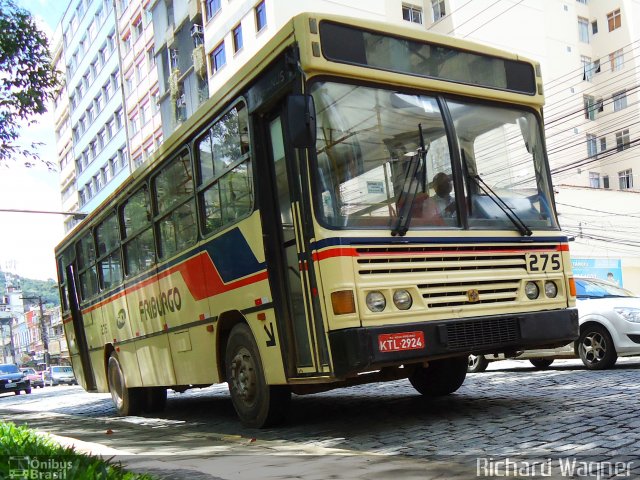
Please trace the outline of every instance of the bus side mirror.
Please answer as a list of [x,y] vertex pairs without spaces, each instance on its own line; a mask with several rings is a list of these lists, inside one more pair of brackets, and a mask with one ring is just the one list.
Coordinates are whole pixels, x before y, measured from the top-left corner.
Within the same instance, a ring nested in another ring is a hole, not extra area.
[[315,146],[316,140],[316,117],[314,101],[311,95],[296,94],[288,96],[286,104],[286,122],[290,140],[294,148],[311,148]]

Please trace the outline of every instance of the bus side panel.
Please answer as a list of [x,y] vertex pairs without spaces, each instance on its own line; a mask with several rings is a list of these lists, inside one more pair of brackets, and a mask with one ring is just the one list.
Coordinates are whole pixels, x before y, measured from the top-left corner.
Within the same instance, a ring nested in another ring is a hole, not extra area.
[[[159,274],[159,288],[161,292],[162,309],[162,318],[169,331],[168,340],[177,385],[198,384],[210,384],[217,380],[215,373],[214,334],[206,331],[206,324],[212,322],[206,296],[207,282],[203,267],[203,261],[206,257],[206,253],[201,253],[178,265],[172,273],[167,275]],[[174,331],[175,327],[195,325],[194,329],[187,327],[183,330]]]
[[91,350],[89,354],[91,361],[94,377],[96,384],[96,388],[98,392],[108,392],[109,388],[106,375],[106,371],[104,367],[104,352],[102,348]]
[[137,362],[131,361],[126,363],[122,362],[122,366],[126,378],[137,379],[136,370],[137,370],[143,386],[167,386],[176,384],[168,339],[165,330],[163,317],[159,313],[158,301],[162,298],[156,277],[155,273],[138,284],[133,283],[128,286],[126,296],[129,314],[131,315],[131,325],[137,357]]
[[108,391],[108,387],[99,380],[99,377],[105,378],[104,369],[103,336],[101,332],[101,315],[98,309],[85,309],[82,313],[85,331],[93,375],[96,380],[96,386],[99,391]]
[[128,387],[138,387],[143,386],[143,380],[140,373],[140,369],[138,363],[138,358],[136,352],[136,347],[135,342],[128,342],[118,346],[117,354],[125,377],[125,382]]
[[[259,349],[267,384],[287,384],[284,367],[282,347],[273,309],[270,305],[273,301],[266,268],[263,238],[259,211],[255,211],[250,217],[242,221],[213,241],[207,249],[210,255],[209,266],[205,266],[205,271],[210,272],[208,276],[210,297],[209,301],[212,317],[217,318],[230,310],[240,311],[243,315],[252,331],[254,338]],[[244,311],[261,307],[265,308],[256,312],[248,313]],[[266,320],[258,320],[258,313],[264,313]],[[216,348],[225,349],[226,345],[216,345]],[[230,258],[233,263],[227,262],[224,258]],[[239,265],[241,259],[245,264]]]

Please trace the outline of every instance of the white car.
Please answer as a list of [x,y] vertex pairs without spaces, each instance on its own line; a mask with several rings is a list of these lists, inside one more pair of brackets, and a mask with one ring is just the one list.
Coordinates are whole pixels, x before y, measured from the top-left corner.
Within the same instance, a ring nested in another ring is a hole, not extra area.
[[[579,314],[580,336],[576,341],[558,349],[525,351],[511,358],[522,359],[529,359],[533,365],[539,368],[546,368],[557,358],[580,358],[588,370],[598,370],[610,368],[616,363],[618,356],[629,356],[640,355],[640,298],[629,291],[604,280],[585,278],[575,278],[576,287],[577,305]],[[489,361],[505,359],[505,356],[483,355],[471,355],[469,359],[469,372],[478,372],[485,370]]]

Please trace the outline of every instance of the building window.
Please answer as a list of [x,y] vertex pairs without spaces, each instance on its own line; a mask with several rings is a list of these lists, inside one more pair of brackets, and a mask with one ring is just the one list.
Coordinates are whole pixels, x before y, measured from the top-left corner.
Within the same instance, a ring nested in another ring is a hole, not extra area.
[[210,19],[214,17],[219,10],[220,12],[221,6],[221,0],[206,0],[206,8],[207,18]]
[[403,5],[402,10],[403,20],[419,24],[422,24],[422,9],[418,7],[414,6],[407,5]]
[[621,16],[620,9],[617,9],[612,12],[607,14],[608,27],[609,31],[610,32],[616,29],[621,27]]
[[600,145],[600,152],[604,152],[606,150],[607,146],[606,137],[602,137],[599,139]]
[[256,31],[258,32],[262,30],[267,25],[266,6],[264,0],[255,7]]
[[619,182],[619,186],[620,190],[624,190],[633,188],[633,180],[632,169],[628,169],[618,173]]
[[591,157],[596,157],[597,153],[597,138],[595,135],[591,134],[587,134],[586,136],[587,140],[587,144],[588,156]]
[[595,120],[596,102],[594,96],[585,95],[583,96],[584,108],[584,115],[586,119],[591,120]]
[[602,184],[604,189],[608,189],[610,188],[609,179],[608,175],[603,175],[602,178]]
[[589,172],[589,184],[591,188],[600,188],[600,174],[596,172]]
[[133,29],[134,39],[135,40],[143,36],[144,27],[143,23],[141,19],[139,19],[137,23],[133,25]]
[[609,53],[609,58],[611,67],[611,71],[617,71],[622,69],[624,65],[624,54],[623,49],[620,49],[610,54]]
[[588,19],[582,17],[578,17],[578,24],[579,40],[584,43],[589,43],[589,23]]
[[625,129],[616,133],[616,143],[617,151],[619,152],[630,147],[629,143],[630,143],[629,129]]
[[591,22],[592,32],[593,36],[594,35],[598,33],[598,25],[597,20],[595,20]]
[[232,31],[233,43],[234,53],[237,53],[243,46],[242,28],[241,24],[238,24]]
[[586,5],[588,4],[588,0],[577,0],[577,4],[578,3]]
[[431,0],[432,5],[433,17],[434,22],[446,16],[445,0]]
[[226,58],[224,46],[224,42],[222,42],[214,49],[210,56],[212,72],[215,73],[226,64]]
[[614,112],[619,111],[627,107],[627,100],[626,91],[623,91],[612,94],[612,98],[613,102]]
[[594,69],[592,62],[590,57],[585,56],[581,56],[581,60],[583,71],[583,80],[587,81],[591,81],[593,77]]

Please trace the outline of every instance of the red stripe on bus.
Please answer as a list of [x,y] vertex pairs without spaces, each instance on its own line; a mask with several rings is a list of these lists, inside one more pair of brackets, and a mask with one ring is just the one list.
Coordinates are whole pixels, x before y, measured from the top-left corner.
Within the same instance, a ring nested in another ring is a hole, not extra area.
[[225,284],[222,280],[210,257],[205,251],[198,255],[180,264],[168,269],[137,284],[133,285],[114,295],[86,309],[82,313],[88,313],[104,306],[122,297],[155,283],[175,273],[180,273],[193,298],[197,301],[268,279],[268,274],[266,270],[242,279]]
[[313,253],[312,257],[314,261],[318,261],[323,260],[328,258],[344,256],[349,257],[355,257],[359,256],[359,255],[355,248],[349,248],[339,247],[325,250],[318,252]]

